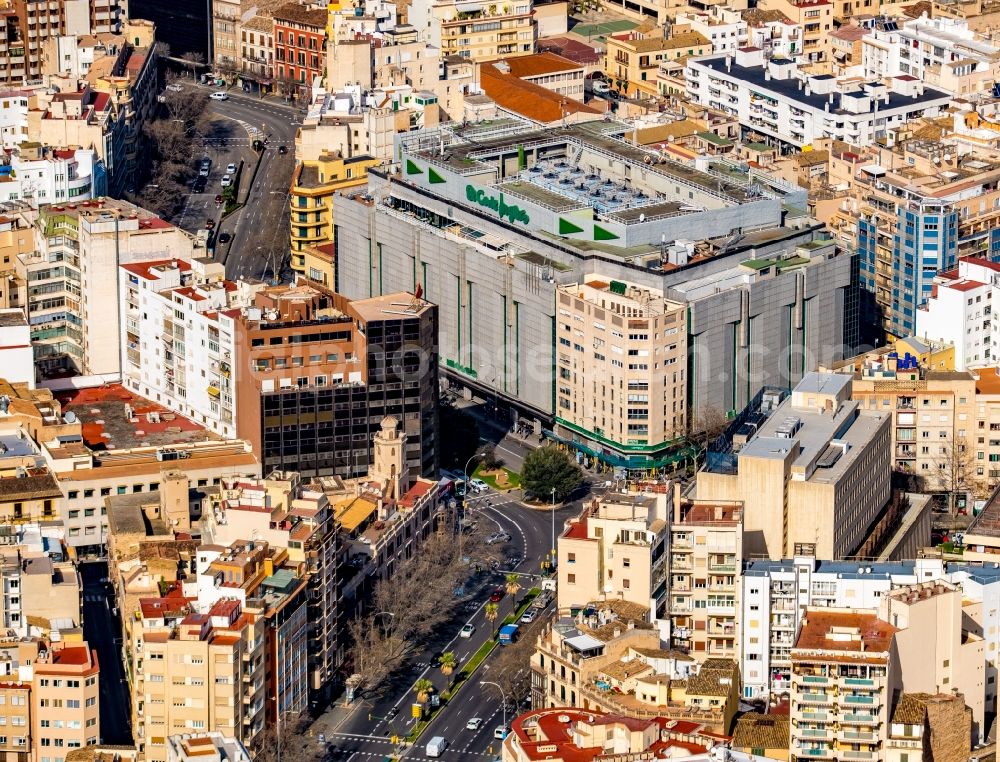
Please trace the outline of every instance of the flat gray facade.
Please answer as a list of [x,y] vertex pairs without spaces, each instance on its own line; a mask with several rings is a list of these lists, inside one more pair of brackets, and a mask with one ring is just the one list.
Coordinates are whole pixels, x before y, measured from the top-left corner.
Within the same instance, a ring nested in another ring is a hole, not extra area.
[[[689,303],[689,414],[696,416],[706,409],[741,410],[762,385],[792,386],[818,363],[842,357],[851,281],[851,255],[817,239],[819,228],[770,228],[733,239],[710,258],[695,258],[680,266],[651,269],[598,246],[579,245],[548,233],[522,229],[460,198],[449,197],[406,181],[402,176],[370,173],[368,194],[340,195],[333,200],[337,232],[336,290],[354,299],[422,288],[424,297],[439,306],[439,344],[442,370],[448,378],[504,400],[548,426],[554,411],[556,286],[598,276],[662,290],[668,297]],[[767,267],[767,259],[784,259]]]

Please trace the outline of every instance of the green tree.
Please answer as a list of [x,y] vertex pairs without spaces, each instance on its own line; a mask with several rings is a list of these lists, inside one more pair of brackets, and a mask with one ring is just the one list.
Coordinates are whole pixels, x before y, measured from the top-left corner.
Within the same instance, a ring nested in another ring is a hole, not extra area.
[[551,499],[553,488],[556,501],[563,501],[582,484],[582,471],[566,453],[551,445],[533,450],[525,459],[522,468],[522,486],[526,495],[543,501]]
[[455,669],[458,663],[458,660],[454,652],[449,651],[442,654],[439,663],[441,672],[446,675],[450,675]]
[[419,702],[426,702],[434,688],[433,682],[425,678],[421,678],[415,682],[413,689]]
[[450,404],[441,404],[439,419],[439,429],[442,433],[441,442],[441,468],[461,470],[472,455],[476,452],[479,442],[479,426],[473,417]]
[[499,612],[499,606],[495,603],[486,603],[484,610],[484,615],[487,620],[492,623],[497,619]]

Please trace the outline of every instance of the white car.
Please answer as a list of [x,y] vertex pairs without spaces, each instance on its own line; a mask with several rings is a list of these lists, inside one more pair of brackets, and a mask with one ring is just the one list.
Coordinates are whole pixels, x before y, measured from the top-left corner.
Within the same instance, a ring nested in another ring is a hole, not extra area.
[[166,86],[166,90],[174,92],[180,92],[184,89],[179,83],[175,83]]
[[229,188],[232,184],[232,177],[228,174],[223,177],[221,181],[221,186],[224,188]]
[[222,91],[217,91],[210,94],[210,99],[214,100],[223,101],[228,100],[229,97],[228,94]]
[[475,731],[481,727],[483,723],[483,719],[478,717],[474,717],[469,720],[466,725],[466,729]]
[[503,725],[496,727],[494,731],[494,738],[502,740],[506,737],[507,732],[507,728]]
[[461,638],[470,638],[475,631],[474,625],[470,624],[465,624],[462,628],[459,634]]
[[490,486],[482,480],[478,479],[471,479],[470,482],[470,486],[473,491],[477,493],[487,492]]
[[611,88],[610,84],[604,81],[599,80],[592,83],[592,91],[597,94],[606,94],[610,92]]
[[226,173],[231,175],[236,173],[237,167],[235,163],[229,163],[226,169]]

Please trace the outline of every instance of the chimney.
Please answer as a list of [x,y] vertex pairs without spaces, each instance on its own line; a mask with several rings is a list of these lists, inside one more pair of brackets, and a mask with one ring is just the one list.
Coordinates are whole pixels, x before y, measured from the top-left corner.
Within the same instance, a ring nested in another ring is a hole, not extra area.
[[681,523],[681,486],[679,482],[675,480],[674,484],[673,495],[673,523],[677,524]]

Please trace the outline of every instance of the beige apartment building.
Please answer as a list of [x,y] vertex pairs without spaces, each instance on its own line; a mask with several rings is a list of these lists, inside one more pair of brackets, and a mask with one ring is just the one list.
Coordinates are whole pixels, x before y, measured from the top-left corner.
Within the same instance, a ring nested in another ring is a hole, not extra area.
[[214,55],[214,60],[209,62],[215,71],[224,74],[234,74],[240,70],[241,54],[241,48],[240,39],[242,8],[240,0],[215,0],[212,5],[212,48]]
[[[33,680],[30,668],[22,670],[19,665],[32,663],[38,656],[41,644],[36,640],[5,638],[0,641],[0,655],[11,662],[0,682],[0,758],[5,762],[22,762],[33,752],[32,735],[34,731],[32,724],[32,694]],[[12,664],[16,660],[17,668]]]
[[274,472],[265,479],[224,480],[218,498],[209,497],[210,509],[205,511],[200,525],[203,542],[208,544],[233,545],[251,537],[287,551],[289,565],[302,569],[303,576],[308,579],[309,617],[308,647],[310,667],[309,688],[319,690],[330,680],[343,659],[343,644],[337,636],[339,589],[336,578],[338,543],[338,535],[332,506],[326,494],[303,484],[299,473]]
[[574,618],[572,627],[564,620],[557,626],[551,621],[537,640],[536,650],[531,660],[533,708],[558,707],[576,707],[632,717],[668,716],[674,719],[700,723],[719,733],[727,733],[739,702],[739,670],[733,659],[710,659],[699,665],[687,654],[664,648],[658,631],[647,620],[649,611],[637,604],[618,600],[593,603],[593,612],[580,612]]
[[173,588],[165,597],[142,600],[128,650],[131,656],[130,673],[134,695],[132,725],[138,749],[148,762],[166,762],[168,755],[167,737],[176,734],[216,730],[248,743],[264,726],[264,704],[261,683],[252,679],[254,670],[263,669],[265,639],[236,600],[219,601],[205,614],[197,614],[177,588]]
[[64,756],[68,750],[97,745],[100,740],[100,708],[99,667],[96,654],[85,641],[77,643],[52,643],[47,651],[40,652],[33,665],[32,720],[36,760],[47,758],[52,762],[64,762]]
[[833,28],[835,5],[828,0],[760,0],[756,7],[763,11],[777,11],[783,13],[792,23],[800,26],[802,30],[802,42],[801,53],[808,62],[828,65],[832,57],[832,45],[831,34]]
[[893,638],[897,630],[874,614],[847,609],[823,609],[807,607],[791,654],[792,678],[790,711],[792,716],[790,755],[791,762],[814,760],[882,759],[895,692],[900,686],[899,664],[893,648]]
[[973,609],[964,605],[961,587],[945,581],[938,580],[902,587],[888,592],[882,596],[879,611],[879,618],[896,628],[895,647],[899,660],[902,682],[908,692],[932,695],[958,693],[971,712],[974,738],[983,738],[987,730],[985,726],[986,666],[986,644],[982,636],[972,630],[978,629],[972,618]]
[[661,64],[675,63],[689,56],[703,56],[713,53],[713,43],[701,33],[693,30],[678,32],[666,37],[663,29],[654,29],[648,34],[635,31],[607,36],[604,72],[620,92],[629,96],[639,97],[660,95],[658,73]]
[[557,541],[558,605],[560,610],[579,608],[592,601],[617,600],[632,602],[648,609],[652,619],[658,619],[664,612],[667,597],[666,580],[668,498],[667,494],[626,494],[610,492],[593,500],[578,518],[571,520]]
[[973,481],[972,467],[976,426],[977,383],[972,373],[966,371],[928,370],[914,358],[900,357],[897,352],[876,352],[847,361],[855,370],[851,396],[865,409],[887,414],[891,420],[890,428],[893,470],[912,475],[918,480],[922,491],[955,491],[971,488]]
[[742,565],[743,505],[739,503],[688,501],[680,499],[679,486],[674,495],[673,518],[670,528],[669,566],[668,571],[671,645],[703,662],[708,658],[721,657],[732,659],[738,657],[738,636],[739,632],[737,594]]
[[661,292],[620,281],[595,277],[585,282],[558,288],[556,327],[557,331],[556,434],[575,449],[608,462],[634,462],[642,457],[650,469],[664,466],[687,427],[687,350],[686,305],[666,299]]
[[408,20],[424,37],[428,43],[439,48],[442,59],[454,55],[481,61],[535,53],[535,33],[532,18],[532,0],[516,0],[465,7],[455,0],[434,0],[434,2],[412,4],[409,8]]
[[849,374],[807,373],[787,398],[777,404],[777,396],[767,398],[772,406],[763,421],[754,424],[734,442],[735,455],[698,472],[696,497],[701,500],[739,501],[743,502],[744,554],[780,559],[800,555],[842,560],[864,546],[871,528],[890,498],[890,414],[863,408],[859,402],[851,399],[853,378]]

